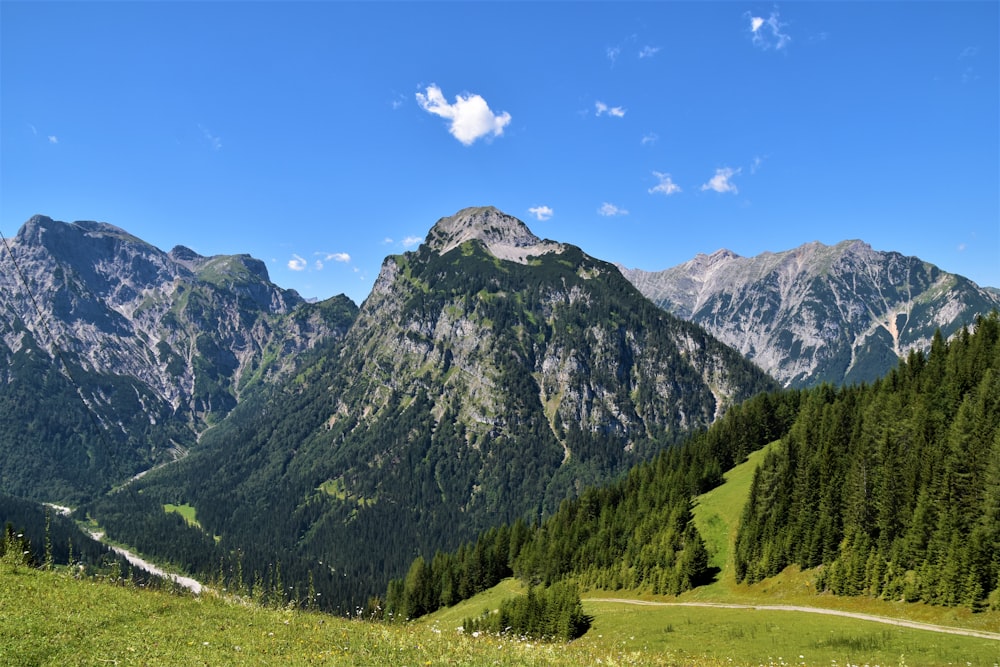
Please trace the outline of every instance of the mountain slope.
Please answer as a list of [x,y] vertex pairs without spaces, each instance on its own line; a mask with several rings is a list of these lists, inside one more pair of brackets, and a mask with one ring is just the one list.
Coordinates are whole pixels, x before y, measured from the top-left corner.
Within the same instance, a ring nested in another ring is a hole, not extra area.
[[859,241],[845,241],[832,247],[813,242],[792,250],[744,258],[723,249],[660,272],[623,269],[623,274],[648,298],[678,316],[700,324],[718,338],[742,352],[786,386],[810,386],[825,382],[839,384],[873,380],[882,376],[912,349],[927,349],[937,328],[947,336],[1000,305],[997,293],[915,258],[892,252],[880,252]]
[[613,266],[590,257],[575,247],[538,239],[519,221],[492,208],[467,209],[437,222],[419,251],[387,258],[373,290],[337,353],[318,354],[268,401],[239,406],[222,426],[205,433],[201,448],[185,461],[140,483],[146,496],[196,505],[200,522],[226,545],[249,552],[262,544],[296,558],[320,560],[338,572],[337,603],[361,602],[404,568],[415,551],[430,555],[499,522],[551,512],[565,496],[613,476],[693,430],[709,424],[729,406],[774,383],[758,369],[690,323],[679,321],[644,299]]
[[293,291],[282,290],[270,282],[263,263],[246,255],[203,257],[182,246],[166,253],[109,224],[93,222],[62,223],[37,215],[26,223],[0,256],[0,356],[3,360],[0,429],[0,490],[46,500],[78,501],[157,463],[182,456],[205,426],[228,414],[246,387],[289,371],[295,352],[345,332],[357,308],[343,296],[321,304],[308,304]]

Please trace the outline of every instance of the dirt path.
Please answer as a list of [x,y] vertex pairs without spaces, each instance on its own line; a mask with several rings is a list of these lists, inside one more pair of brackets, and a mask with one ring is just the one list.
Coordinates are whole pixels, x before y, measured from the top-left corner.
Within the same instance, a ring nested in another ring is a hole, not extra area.
[[191,578],[176,574],[166,572],[157,566],[139,557],[125,549],[112,545],[102,541],[103,533],[99,533],[91,532],[90,534],[93,539],[104,544],[116,553],[124,557],[132,565],[148,572],[166,579],[172,580],[181,586],[197,594],[201,593],[202,587],[201,583]]
[[910,628],[1000,641],[1000,633],[958,628],[913,621],[831,609],[786,605],[764,605],[694,602],[661,602],[614,598],[584,598],[582,602],[599,602],[629,604],[644,606],[697,607],[775,611],[786,611],[821,614],[845,617]]

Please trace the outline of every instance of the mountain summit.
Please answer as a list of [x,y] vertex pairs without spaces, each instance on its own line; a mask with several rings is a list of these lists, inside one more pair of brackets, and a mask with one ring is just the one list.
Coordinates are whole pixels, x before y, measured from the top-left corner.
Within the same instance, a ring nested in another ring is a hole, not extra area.
[[540,239],[520,220],[504,213],[493,207],[470,207],[437,221],[428,234],[426,243],[432,250],[442,255],[470,240],[477,240],[483,243],[488,252],[499,259],[525,263],[528,257],[551,253],[560,253],[564,250],[562,244]]

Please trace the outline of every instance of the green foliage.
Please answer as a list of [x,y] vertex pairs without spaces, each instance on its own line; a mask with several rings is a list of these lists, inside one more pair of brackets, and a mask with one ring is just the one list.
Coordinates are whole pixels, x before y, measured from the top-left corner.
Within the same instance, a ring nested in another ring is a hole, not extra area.
[[987,605],[1000,573],[1000,453],[1000,315],[978,319],[974,333],[963,330],[948,344],[938,333],[927,356],[916,352],[882,381],[835,390],[825,386],[805,393],[800,414],[781,444],[768,455],[756,475],[742,519],[736,546],[736,579],[754,582],[773,575],[794,562],[804,568],[822,567],[819,586],[842,595],[861,595],[981,609]]
[[408,578],[391,582],[387,592],[387,610],[401,618],[411,618],[473,596],[513,573],[530,584],[551,585],[570,577],[587,586],[606,589],[641,589],[656,594],[676,595],[710,580],[714,573],[705,544],[692,520],[691,499],[722,482],[722,470],[730,468],[749,453],[782,436],[790,426],[800,400],[798,391],[759,395],[732,409],[709,429],[678,446],[661,452],[653,461],[635,467],[625,478],[606,486],[587,489],[576,498],[564,500],[558,511],[544,522],[529,526],[522,522],[481,533],[474,545],[467,543],[451,554],[437,554],[429,564],[421,557],[412,564]]
[[530,586],[525,595],[504,599],[495,611],[486,610],[481,616],[468,618],[463,623],[463,632],[476,636],[480,633],[528,638],[569,641],[581,636],[589,629],[591,619],[584,613],[577,586],[568,583],[560,582],[542,590]]

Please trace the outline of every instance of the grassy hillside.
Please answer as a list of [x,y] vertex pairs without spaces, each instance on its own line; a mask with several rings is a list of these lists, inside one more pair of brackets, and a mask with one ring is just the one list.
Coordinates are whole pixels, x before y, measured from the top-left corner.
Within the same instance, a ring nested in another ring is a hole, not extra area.
[[64,571],[52,573],[0,564],[0,664],[7,665],[540,665],[844,665],[994,665],[1000,662],[1000,642],[889,626],[850,619],[776,611],[683,607],[659,607],[585,599],[585,610],[594,617],[592,628],[584,637],[568,645],[460,635],[456,630],[461,618],[495,606],[504,597],[521,590],[514,579],[454,607],[407,625],[385,625],[301,611],[266,609],[208,594],[198,598],[75,579]]
[[75,579],[65,573],[52,573],[0,564],[0,662],[4,666],[68,665],[468,665],[678,665],[672,651],[650,654],[610,643],[564,645],[459,635],[452,627],[447,630],[426,625],[386,625],[298,611],[265,609],[208,595],[196,598]]

